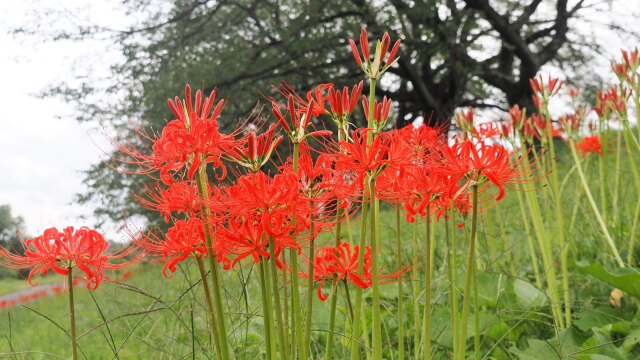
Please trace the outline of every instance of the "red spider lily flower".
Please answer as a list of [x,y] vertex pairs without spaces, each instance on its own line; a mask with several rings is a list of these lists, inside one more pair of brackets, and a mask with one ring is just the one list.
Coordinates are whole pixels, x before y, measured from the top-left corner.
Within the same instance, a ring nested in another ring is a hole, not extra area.
[[474,126],[471,132],[474,137],[479,140],[483,140],[497,137],[501,137],[503,135],[502,131],[502,127],[497,123],[493,122],[483,123]]
[[[143,142],[152,142],[151,148],[141,149],[132,145],[116,145],[120,153],[124,154],[124,159],[115,159],[123,164],[135,167],[130,172],[136,174],[149,174],[159,170],[161,180],[168,185],[174,181],[173,176],[187,168],[187,178],[191,180],[202,161],[206,164],[212,163],[215,169],[220,169],[221,173],[217,178],[222,179],[226,176],[226,169],[220,157],[233,142],[234,134],[226,135],[219,132],[217,120],[224,106],[225,102],[221,100],[215,105],[216,90],[214,89],[206,99],[202,100],[202,94],[200,90],[196,91],[195,104],[192,103],[190,85],[185,86],[185,100],[181,101],[178,97],[174,100],[169,99],[168,104],[176,118],[167,123],[160,134],[148,135],[144,132],[138,131],[139,136]],[[150,150],[152,155],[146,154]]]
[[268,161],[275,148],[280,144],[283,136],[278,136],[274,138],[274,134],[277,128],[276,125],[271,125],[266,132],[260,135],[256,136],[253,132],[249,132],[245,138],[234,146],[228,148],[224,156],[227,159],[249,169],[254,172],[259,171],[262,166]]
[[328,100],[332,115],[340,119],[347,117],[354,111],[363,88],[363,81],[361,81],[353,87],[349,95],[348,87],[345,86],[342,91],[336,90],[332,87],[329,90]]
[[577,149],[582,153],[583,158],[586,158],[588,154],[593,153],[598,154],[596,155],[603,156],[602,150],[602,146],[600,142],[599,137],[595,135],[591,136],[587,136],[583,137],[581,141],[577,142],[576,145]]
[[[539,138],[542,136],[546,137],[548,133],[548,123],[543,117],[538,114],[532,114],[529,119],[529,121],[532,125],[536,131],[535,136]],[[556,123],[551,123],[551,137],[563,137],[563,129],[553,125]]]
[[405,211],[407,222],[414,222],[416,215],[426,216],[426,209],[431,206],[435,200],[439,198],[448,187],[447,183],[449,179],[440,176],[437,172],[416,171],[407,176],[402,185],[407,188],[406,195],[403,200],[403,204]]
[[[381,40],[376,41],[375,53],[372,61],[370,56],[368,38],[368,34],[365,28],[362,27],[359,40],[360,40],[360,49],[362,54],[362,58],[354,40],[350,38],[349,42],[354,58],[359,66],[360,66],[370,79],[371,78],[376,79],[385,72],[388,68],[394,64],[397,59],[396,56],[399,50],[401,41],[397,40],[389,52],[390,43],[391,43],[389,34],[385,32]],[[384,65],[381,70],[382,63],[384,63]],[[387,53],[389,54],[387,58]]]
[[[295,97],[289,94],[287,104],[286,106],[272,100],[272,113],[276,119],[285,131],[293,143],[300,143],[305,140],[308,136],[323,136],[330,135],[331,131],[322,130],[309,133],[306,132],[306,128],[311,122],[316,106],[314,102],[308,102],[304,108],[297,107]],[[280,108],[284,108],[288,109],[289,117],[291,120],[291,127],[282,113]]]
[[640,67],[640,59],[639,52],[638,48],[635,48],[635,49],[631,51],[621,50],[622,56],[626,65],[633,71],[637,70],[638,67]]
[[[391,105],[391,100],[385,96],[384,97],[381,103],[374,99],[374,110],[373,117],[374,131],[379,134],[386,123],[388,118]],[[364,113],[367,120],[369,120],[369,105],[367,97],[363,96],[362,100],[362,104]]]
[[444,145],[443,132],[423,124],[420,125],[416,127],[412,125],[406,126],[398,131],[398,136],[414,150],[414,157],[417,162],[423,161],[425,156],[431,153],[438,147]]
[[471,132],[474,127],[474,119],[475,113],[473,108],[469,107],[466,111],[460,111],[455,114],[455,119],[456,123],[460,129],[464,132]]
[[19,269],[30,269],[28,280],[31,285],[36,285],[32,282],[34,274],[46,275],[51,270],[58,275],[67,275],[73,266],[83,272],[87,283],[87,288],[92,290],[97,288],[105,276],[105,271],[120,269],[132,265],[137,259],[117,263],[113,261],[120,261],[130,253],[126,251],[114,252],[108,252],[109,244],[98,231],[85,227],[75,230],[72,226],[64,228],[62,233],[55,228],[46,229],[42,235],[22,242],[24,250],[24,255],[15,254],[0,246],[0,264],[7,267]]
[[141,205],[146,208],[158,212],[163,215],[166,222],[168,222],[172,212],[183,213],[187,215],[193,215],[199,212],[201,208],[202,202],[197,189],[196,184],[192,181],[180,181],[172,184],[165,189],[158,185],[155,188],[147,187],[143,190],[142,195],[134,195]]
[[383,137],[376,137],[371,144],[367,144],[367,137],[368,133],[372,129],[360,128],[352,132],[353,143],[345,141],[339,143],[343,150],[335,155],[337,168],[342,171],[355,173],[356,181],[354,185],[360,187],[364,186],[363,182],[367,174],[376,177],[388,164],[387,158],[389,149],[383,142]]
[[448,176],[456,182],[464,178],[468,179],[460,191],[464,191],[474,183],[480,183],[483,179],[487,179],[498,188],[498,195],[495,200],[499,202],[505,195],[505,191],[504,186],[515,182],[520,178],[520,174],[517,168],[518,163],[512,163],[508,150],[501,145],[495,144],[487,144],[483,142],[475,143],[468,141],[454,144],[450,148],[444,147],[442,152],[445,163],[439,170],[444,176]]
[[299,190],[298,177],[295,173],[285,171],[271,178],[262,172],[250,173],[239,178],[236,184],[227,188],[225,192],[227,200],[227,211],[232,215],[261,216],[260,224],[269,235],[278,236],[282,233],[282,225],[295,216],[297,229],[289,229],[295,231],[308,225],[309,209]]
[[203,222],[196,217],[192,217],[187,220],[179,220],[170,228],[164,236],[159,236],[152,234],[144,236],[137,241],[138,245],[148,253],[152,257],[157,258],[157,260],[165,263],[162,270],[163,276],[168,279],[177,269],[177,265],[191,256],[206,257],[207,253]]
[[564,83],[557,78],[552,78],[549,74],[547,81],[543,80],[542,74],[537,77],[533,78],[529,80],[530,84],[535,96],[542,98],[546,101],[552,96],[558,93]]
[[631,91],[626,89],[623,90],[623,94],[618,92],[618,87],[612,87],[606,92],[597,91],[596,102],[594,109],[599,117],[608,117],[613,112],[617,112],[622,115],[627,114],[627,101],[631,95]]
[[317,293],[318,297],[321,301],[325,301],[329,297],[322,293],[322,287],[327,280],[337,282],[345,280],[364,290],[372,286],[372,281],[371,266],[372,262],[371,248],[367,245],[365,249],[363,269],[362,275],[358,273],[358,260],[360,252],[359,246],[351,246],[348,242],[344,242],[336,246],[327,246],[317,251],[313,264],[314,270],[313,276],[315,281],[319,283]]

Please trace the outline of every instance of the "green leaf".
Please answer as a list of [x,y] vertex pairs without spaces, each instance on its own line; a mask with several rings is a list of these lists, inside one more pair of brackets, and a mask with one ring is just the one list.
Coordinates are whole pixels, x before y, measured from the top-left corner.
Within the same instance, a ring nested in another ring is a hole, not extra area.
[[600,263],[589,264],[583,260],[575,264],[577,269],[582,272],[590,275],[614,287],[619,289],[632,296],[640,299],[640,273],[638,269],[630,268],[621,268],[609,271],[603,268]]
[[527,309],[542,307],[547,305],[547,298],[543,292],[530,283],[520,279],[515,279],[513,283],[513,290],[516,296],[518,304],[521,307]]

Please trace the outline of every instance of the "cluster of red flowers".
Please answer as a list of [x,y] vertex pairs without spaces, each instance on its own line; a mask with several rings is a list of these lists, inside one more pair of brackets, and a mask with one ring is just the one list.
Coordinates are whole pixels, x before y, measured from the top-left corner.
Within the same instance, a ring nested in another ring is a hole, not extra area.
[[33,285],[33,275],[47,275],[50,270],[59,275],[66,275],[75,267],[84,274],[83,278],[89,289],[96,289],[106,276],[105,271],[122,269],[132,264],[135,260],[123,260],[130,254],[126,251],[112,252],[108,251],[109,244],[98,231],[84,227],[77,229],[67,227],[60,231],[55,228],[49,228],[41,235],[23,242],[24,250],[24,255],[12,252],[0,246],[0,261],[3,266],[19,269],[30,269],[28,277],[29,283]]

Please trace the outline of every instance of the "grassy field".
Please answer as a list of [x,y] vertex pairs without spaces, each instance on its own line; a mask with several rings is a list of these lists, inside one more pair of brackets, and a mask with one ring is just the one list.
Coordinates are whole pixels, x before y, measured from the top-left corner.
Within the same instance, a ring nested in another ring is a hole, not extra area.
[[[630,296],[625,297],[620,308],[609,305],[609,294],[613,288],[580,270],[574,263],[571,267],[571,296],[575,322],[571,328],[558,333],[554,328],[546,295],[535,283],[525,230],[521,219],[517,193],[509,191],[505,200],[482,213],[477,254],[479,270],[477,300],[482,336],[478,339],[486,359],[553,359],[561,357],[583,359],[633,359],[639,357],[640,320],[635,317],[636,305]],[[127,283],[103,283],[97,291],[91,292],[81,287],[77,288],[76,309],[81,355],[88,359],[211,359],[203,295],[195,263],[184,262],[171,279],[162,278],[160,265],[144,264]],[[20,307],[0,311],[0,357],[15,359],[70,358],[68,330],[68,300],[65,295],[32,302]],[[249,267],[224,273],[225,309],[232,347],[237,359],[260,359],[264,352],[258,287]],[[612,262],[598,227],[589,215],[591,211],[577,182],[567,180],[563,192],[570,257],[576,263],[582,260],[609,266]],[[451,346],[450,309],[446,304],[448,298],[445,231],[446,222],[442,220],[434,226],[435,252],[435,268],[433,287],[433,327],[431,335],[437,359],[447,359],[447,349]],[[411,238],[424,238],[424,222],[402,223],[404,261],[398,265],[395,256],[395,210],[383,207],[380,239],[386,248],[383,273],[413,265]],[[635,207],[636,193],[626,180],[628,169],[622,169],[621,217],[609,219],[610,230],[624,253],[632,225],[626,220]],[[423,301],[410,302],[423,294],[420,266],[413,266],[414,278],[408,272],[403,278],[403,296],[405,300],[405,329],[411,329],[415,322],[415,315],[424,305]],[[313,340],[318,349],[324,348],[329,303],[320,303],[315,296]],[[398,297],[398,284],[393,282],[382,287],[382,308],[394,312]],[[390,315],[383,324],[385,347],[397,347],[397,324]],[[348,324],[338,322],[336,360],[346,357],[347,339],[342,337]],[[26,281],[6,279],[0,282],[0,293],[7,293],[27,287]],[[572,170],[570,158],[564,151],[558,160],[560,179]],[[404,339],[409,349],[419,341],[418,334],[409,332]],[[595,171],[589,171],[591,187],[597,190],[600,186]],[[333,242],[333,234],[323,234],[318,241],[320,245]],[[357,218],[351,221],[352,236],[357,237]],[[337,310],[345,315],[348,307],[340,300]],[[455,230],[462,243],[467,228]],[[592,170],[596,165],[596,158],[585,166]],[[458,271],[459,283],[463,283],[464,271]],[[348,226],[344,226],[343,237],[349,238]],[[606,187],[612,187],[615,179],[607,179]],[[473,325],[470,321],[468,334],[473,334]],[[457,224],[463,219],[450,219]],[[423,242],[418,241],[419,254]]]

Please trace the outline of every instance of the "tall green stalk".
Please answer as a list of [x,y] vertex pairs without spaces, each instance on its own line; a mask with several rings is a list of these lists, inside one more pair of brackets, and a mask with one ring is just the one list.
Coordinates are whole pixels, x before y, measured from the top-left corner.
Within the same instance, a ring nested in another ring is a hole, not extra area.
[[331,299],[330,303],[330,307],[329,326],[327,334],[327,345],[325,355],[325,360],[329,360],[333,359],[334,337],[335,326],[335,322],[337,303],[337,289],[339,283],[335,282],[332,287],[331,293],[330,295]]
[[78,360],[77,349],[77,340],[76,329],[75,312],[74,295],[73,284],[72,267],[69,265],[68,270],[67,278],[69,289],[69,297],[68,295],[69,300],[70,318],[70,331],[72,346],[72,360]]
[[587,180],[582,168],[576,149],[575,143],[571,138],[569,141],[572,155],[576,164],[577,170],[586,195],[599,225],[617,263],[622,268],[626,267],[619,253],[614,241],[609,232],[606,224],[597,206],[589,188]]
[[272,330],[273,322],[271,318],[272,314],[269,304],[269,288],[266,282],[266,270],[263,262],[259,262],[259,278],[262,300],[263,316],[264,318],[263,323],[265,335],[266,351],[266,360],[276,360],[277,356],[275,346],[274,335]]
[[375,201],[375,180],[372,179],[370,183],[371,215],[371,223],[370,221],[371,233],[370,242],[372,257],[371,269],[372,277],[372,285],[373,301],[372,305],[373,319],[372,335],[373,353],[373,360],[382,360],[382,328],[380,310],[380,295],[378,271],[379,271],[378,260],[379,257],[377,224],[378,220],[378,207]]
[[423,358],[427,360],[431,359],[431,267],[432,269],[431,260],[432,257],[431,252],[431,219],[429,206],[426,207],[425,224],[425,292],[425,303],[424,307],[422,336],[423,344]]
[[458,349],[460,351],[455,355],[459,356],[457,360],[464,360],[465,356],[466,342],[471,293],[471,286],[475,265],[474,256],[475,258],[475,243],[477,222],[478,204],[478,184],[472,184],[472,209],[471,230],[469,240],[467,258],[467,264],[463,297],[463,304],[461,316],[460,331],[460,345]]
[[[299,287],[299,279],[297,275],[299,271],[298,258],[298,252],[295,248],[290,250],[291,268],[291,287],[292,305],[291,303],[292,318],[294,323],[292,329],[292,339],[297,339],[297,352],[300,360],[307,360],[307,351],[309,350],[304,347],[304,338],[301,309]],[[293,172],[297,174],[299,159],[299,143],[295,142],[293,144]],[[295,358],[295,349],[292,349],[291,355]],[[294,217],[293,221],[296,221]]]
[[289,358],[288,353],[285,330],[283,322],[283,314],[279,292],[278,275],[275,251],[275,245],[273,237],[269,235],[269,247],[270,259],[269,263],[270,271],[270,275],[275,309],[274,309],[277,327],[278,327],[278,335],[280,358],[286,360]]
[[222,358],[221,348],[218,340],[219,334],[216,323],[214,306],[211,298],[210,289],[204,266],[204,263],[201,257],[196,257],[196,260],[201,278],[206,303],[212,338],[217,358]]
[[[356,289],[354,309],[354,316],[352,326],[350,360],[359,360],[361,351],[359,339],[360,339],[361,327],[362,301],[362,289],[358,287]],[[368,212],[366,198],[362,202],[359,247],[360,251],[358,261],[358,273],[362,275],[364,268],[364,250],[366,246],[366,235]]]
[[[222,355],[221,359],[226,360],[230,359],[225,320],[222,304],[222,287],[219,267],[214,257],[212,245],[213,243],[212,217],[210,207],[203,205],[201,207],[204,218],[205,241],[207,249],[207,253],[212,281],[212,285],[215,314],[219,335],[218,342],[219,340]],[[206,171],[206,166],[203,161],[198,169],[198,176],[197,181],[199,193],[203,200],[203,204],[209,203],[208,182]]]
[[[397,314],[398,328],[397,332],[398,344],[398,360],[404,360],[404,305],[403,303],[404,299],[402,278],[400,277],[398,280],[397,309]],[[397,266],[401,266],[403,260],[402,258],[401,223],[401,210],[400,206],[396,206],[396,246]]]
[[[307,288],[305,320],[304,326],[305,326],[304,346],[306,349],[310,349],[310,338],[312,321],[313,301],[314,279],[314,274],[313,261],[315,254],[315,249],[314,218],[312,213],[310,220],[310,229],[311,237],[309,247],[308,257],[311,262],[309,266],[308,273]],[[315,208],[313,202],[311,202],[311,209]]]

